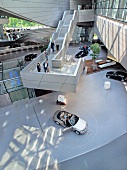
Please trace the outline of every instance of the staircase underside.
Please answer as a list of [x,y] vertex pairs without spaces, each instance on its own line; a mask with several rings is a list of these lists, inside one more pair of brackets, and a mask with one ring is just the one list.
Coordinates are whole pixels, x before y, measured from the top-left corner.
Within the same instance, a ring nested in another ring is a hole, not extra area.
[[82,27],[93,27],[94,25],[94,21],[89,21],[91,22],[79,22],[78,21],[77,26]]

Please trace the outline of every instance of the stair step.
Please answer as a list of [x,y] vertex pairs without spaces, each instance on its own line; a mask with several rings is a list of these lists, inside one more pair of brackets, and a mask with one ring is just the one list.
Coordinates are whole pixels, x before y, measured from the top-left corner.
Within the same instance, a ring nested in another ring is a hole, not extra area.
[[73,16],[74,15],[67,15],[65,18],[64,24],[62,25],[69,25],[71,20],[72,20]]
[[66,26],[62,26],[61,31],[60,29],[59,37],[64,37],[67,32],[68,32],[68,28],[70,27]]

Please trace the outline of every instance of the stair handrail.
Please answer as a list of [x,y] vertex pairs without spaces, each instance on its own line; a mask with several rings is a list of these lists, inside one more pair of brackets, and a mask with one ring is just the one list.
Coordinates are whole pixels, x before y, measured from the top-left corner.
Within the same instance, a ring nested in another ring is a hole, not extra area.
[[57,39],[61,28],[63,24],[66,17],[67,14],[68,16],[69,12],[70,11],[64,11],[64,13],[62,18],[63,19],[59,21],[57,28],[55,33],[53,33],[49,43],[48,47],[46,51],[47,51],[48,55],[50,54],[51,44],[51,42],[56,40]]
[[[56,54],[56,58],[60,58],[63,57],[63,59],[64,59],[67,49],[69,45],[70,41],[72,37],[73,32],[78,19],[78,11],[76,10],[75,9],[72,20],[70,22],[69,26],[68,31],[65,35],[62,46],[61,50]],[[69,12],[72,13],[72,11]]]

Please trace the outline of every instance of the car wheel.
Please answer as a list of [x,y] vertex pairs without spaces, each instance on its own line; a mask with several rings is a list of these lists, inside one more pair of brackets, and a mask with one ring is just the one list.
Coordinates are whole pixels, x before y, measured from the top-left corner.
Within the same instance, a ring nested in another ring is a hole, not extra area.
[[80,132],[76,130],[75,132],[78,136],[80,133]]
[[56,121],[54,122],[58,125],[60,125],[60,123]]
[[110,77],[111,76],[107,76],[108,80]]

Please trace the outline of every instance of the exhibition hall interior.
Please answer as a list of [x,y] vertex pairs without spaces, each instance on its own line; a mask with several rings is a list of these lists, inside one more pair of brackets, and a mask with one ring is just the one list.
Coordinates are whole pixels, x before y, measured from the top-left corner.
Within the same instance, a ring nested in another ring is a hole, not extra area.
[[27,1],[17,0],[1,0],[0,3],[0,133],[1,137],[0,144],[0,170],[79,170],[127,170],[127,150],[126,146],[127,140],[127,55],[127,0],[60,0],[47,0],[31,0]]

